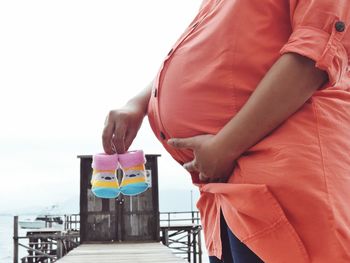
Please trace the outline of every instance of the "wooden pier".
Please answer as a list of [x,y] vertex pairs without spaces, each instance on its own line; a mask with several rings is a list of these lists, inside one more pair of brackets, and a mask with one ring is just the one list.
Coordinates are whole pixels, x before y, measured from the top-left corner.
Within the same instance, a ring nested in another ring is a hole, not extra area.
[[[18,263],[19,259],[23,263],[48,263],[55,262],[64,255],[79,245],[80,241],[79,224],[79,215],[71,215],[67,216],[64,216],[64,228],[60,229],[52,228],[52,222],[48,221],[47,228],[35,229],[31,229],[27,231],[25,236],[20,236],[19,231],[18,216],[14,216],[14,232],[13,237],[14,247],[13,262]],[[19,258],[19,247],[25,248],[28,254],[25,257]]]
[[[166,212],[160,213],[160,239],[162,243],[154,241],[133,241],[119,242],[117,241],[105,243],[101,242],[89,242],[85,244],[80,244],[80,224],[79,215],[65,215],[64,230],[60,231],[50,228],[32,230],[28,230],[25,237],[18,236],[18,217],[14,216],[14,263],[48,263],[57,261],[70,263],[81,262],[136,262],[185,262],[202,263],[201,236],[201,228],[198,211],[191,211],[189,212]],[[20,259],[18,251],[19,247],[23,247],[27,249],[28,255]],[[96,257],[100,260],[95,261]],[[128,258],[133,261],[127,261]]]
[[102,263],[122,263],[126,262],[141,263],[145,262],[160,263],[168,262],[171,263],[182,263],[187,262],[183,259],[175,256],[168,247],[156,242],[150,243],[126,243],[104,244],[85,244],[81,245],[70,252],[64,257],[56,262],[61,263],[93,263],[97,262]]
[[173,253],[180,256],[185,259],[189,262],[198,263],[202,263],[201,231],[202,229],[200,222],[199,211],[190,211],[188,212],[164,212],[160,213],[161,233],[161,240],[164,245],[172,249]]
[[[26,236],[18,237],[18,216],[14,220],[14,263],[41,263],[51,263],[55,262],[64,263],[89,263],[130,262],[134,263],[143,262],[183,262],[202,263],[201,234],[201,225],[198,211],[159,213],[158,168],[157,160],[160,155],[146,155],[146,162],[145,166],[147,174],[146,178],[149,187],[146,191],[136,196],[125,196],[121,193],[116,199],[105,199],[97,198],[91,190],[92,166],[92,155],[87,155],[79,156],[80,162],[80,213],[76,215],[66,215],[64,221],[64,231],[55,231],[51,229],[28,231]],[[18,251],[19,247],[27,249],[28,255],[20,259]],[[116,172],[120,182],[123,176],[123,171],[119,168]],[[27,245],[20,240],[29,240]]]

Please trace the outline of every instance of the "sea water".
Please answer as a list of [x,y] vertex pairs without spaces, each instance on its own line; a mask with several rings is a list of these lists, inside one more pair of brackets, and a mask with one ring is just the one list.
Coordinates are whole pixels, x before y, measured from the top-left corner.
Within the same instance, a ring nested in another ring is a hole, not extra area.
[[0,216],[0,262],[3,263],[8,263],[13,262],[13,256],[12,258],[13,252],[13,248],[12,250],[13,244],[13,217],[11,216]]
[[[0,214],[0,263],[12,263],[13,261],[13,225],[14,217],[12,216],[1,216]],[[21,258],[25,256],[26,255],[26,251],[23,247],[19,247],[19,258]],[[24,236],[26,235],[26,231],[21,229],[19,226],[18,232],[19,236]],[[24,240],[22,240],[22,242],[27,242]]]

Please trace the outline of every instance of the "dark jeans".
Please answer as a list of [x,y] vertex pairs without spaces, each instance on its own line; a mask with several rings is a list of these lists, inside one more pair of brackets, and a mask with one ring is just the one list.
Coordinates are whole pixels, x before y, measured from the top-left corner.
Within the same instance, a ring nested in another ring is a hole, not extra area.
[[263,261],[256,255],[243,243],[236,237],[228,227],[224,218],[221,213],[221,231],[222,253],[222,260],[221,260],[214,256],[210,256],[209,259],[210,263],[262,263]]

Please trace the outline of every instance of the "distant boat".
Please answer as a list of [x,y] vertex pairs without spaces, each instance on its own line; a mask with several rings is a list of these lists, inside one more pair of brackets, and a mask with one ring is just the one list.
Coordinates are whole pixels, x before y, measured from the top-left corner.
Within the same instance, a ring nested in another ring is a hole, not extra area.
[[51,228],[55,228],[59,227],[59,228],[63,227],[63,220],[60,216],[56,216],[48,215],[46,216],[38,216],[33,219],[26,219],[19,221],[19,225],[20,225],[22,229],[32,229]]
[[63,228],[63,224],[64,222],[62,216],[58,215],[57,211],[58,205],[54,205],[49,208],[47,208],[42,212],[38,216],[24,219],[23,220],[19,220],[19,224],[22,229],[33,229],[52,228]]

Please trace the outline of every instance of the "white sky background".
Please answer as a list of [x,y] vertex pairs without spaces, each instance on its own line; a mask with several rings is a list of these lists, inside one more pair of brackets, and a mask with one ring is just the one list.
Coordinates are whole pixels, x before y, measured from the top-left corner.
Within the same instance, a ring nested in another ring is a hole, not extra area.
[[[55,1],[47,0],[0,1],[0,118],[1,122],[0,137],[0,160],[1,170],[0,211],[38,205],[49,205],[79,194],[79,160],[76,156],[82,154],[93,154],[102,151],[101,134],[105,117],[110,109],[121,107],[126,101],[140,90],[155,76],[163,59],[173,44],[194,17],[202,0],[116,0],[112,1],[66,0]],[[163,149],[149,128],[147,119],[130,149],[143,149],[147,153],[163,154],[159,161],[159,182],[161,189],[192,189],[190,177]]]

